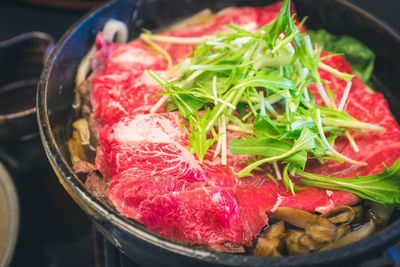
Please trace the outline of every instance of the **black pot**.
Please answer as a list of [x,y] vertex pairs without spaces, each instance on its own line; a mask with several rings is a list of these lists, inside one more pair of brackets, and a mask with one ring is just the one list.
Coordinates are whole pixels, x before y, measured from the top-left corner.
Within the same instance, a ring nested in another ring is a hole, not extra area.
[[[279,258],[259,257],[218,253],[197,249],[167,240],[147,230],[145,226],[126,218],[109,208],[89,193],[72,170],[66,143],[71,133],[71,124],[73,113],[72,105],[74,94],[74,79],[80,59],[87,53],[93,43],[96,34],[108,19],[115,18],[125,22],[129,27],[131,38],[137,37],[142,28],[155,29],[176,21],[208,7],[215,11],[231,5],[266,5],[275,1],[261,0],[249,1],[241,0],[205,0],[201,1],[181,0],[132,1],[113,1],[90,13],[74,25],[59,41],[44,68],[39,85],[37,104],[39,127],[44,147],[51,163],[61,183],[72,197],[90,217],[107,239],[129,257],[139,264],[145,266],[290,266],[309,265],[313,266],[347,264],[373,256],[400,239],[400,220],[393,221],[388,227],[376,234],[362,241],[340,248],[324,252],[299,256],[291,256]],[[324,28],[333,33],[351,35],[366,43],[377,55],[374,77],[374,82],[389,98],[392,109],[396,116],[400,115],[400,106],[397,102],[400,92],[396,90],[400,80],[400,37],[384,24],[369,14],[342,0],[295,0],[299,16],[309,15],[307,26],[311,28]]]

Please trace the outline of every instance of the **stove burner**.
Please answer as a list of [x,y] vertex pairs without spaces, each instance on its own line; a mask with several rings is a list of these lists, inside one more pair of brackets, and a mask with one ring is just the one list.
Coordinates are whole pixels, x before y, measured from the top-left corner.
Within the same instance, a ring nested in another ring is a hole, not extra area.
[[[121,252],[109,242],[97,231],[93,227],[94,244],[95,266],[98,267],[141,267],[140,265],[131,260]],[[376,266],[385,267],[400,266],[400,255],[398,251],[400,248],[400,242],[386,250],[377,254],[370,258],[355,262],[350,262],[342,267],[356,267],[378,267]]]
[[15,188],[11,178],[8,172],[0,161],[0,266],[8,266],[11,261],[16,243],[18,234],[19,222],[19,205],[17,196]]
[[131,260],[105,239],[99,232],[95,230],[94,233],[94,240],[95,248],[94,246],[95,260],[95,266],[98,267],[142,267]]

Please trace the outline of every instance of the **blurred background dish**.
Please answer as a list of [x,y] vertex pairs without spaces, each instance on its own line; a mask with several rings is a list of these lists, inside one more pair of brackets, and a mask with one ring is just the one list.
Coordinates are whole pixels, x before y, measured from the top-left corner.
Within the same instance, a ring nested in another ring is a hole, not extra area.
[[17,241],[18,232],[19,226],[19,206],[18,199],[14,184],[8,172],[2,163],[0,161],[0,267],[7,266],[10,264]]
[[[0,267],[11,261],[11,266],[38,266],[93,266],[91,226],[86,216],[72,201],[59,185],[47,160],[39,138],[35,104],[37,84],[45,61],[54,44],[52,36],[41,32],[28,32],[0,42],[0,179],[6,185],[0,193]],[[15,184],[20,204],[20,226],[15,220],[15,215],[10,213],[18,202],[15,196],[11,200],[8,193],[12,180]],[[81,250],[83,246],[88,249],[88,254],[78,254],[74,251],[66,253],[65,249],[71,248]],[[20,229],[17,242],[16,230]],[[16,244],[16,250],[12,256]]]

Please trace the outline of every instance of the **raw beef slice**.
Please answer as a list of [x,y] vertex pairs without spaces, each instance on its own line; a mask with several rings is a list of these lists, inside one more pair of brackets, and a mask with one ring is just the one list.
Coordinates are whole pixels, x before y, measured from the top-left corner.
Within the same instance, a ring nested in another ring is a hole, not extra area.
[[[348,104],[345,110],[349,114],[361,121],[380,125],[386,129],[386,133],[376,132],[370,132],[366,135],[358,133],[352,133],[360,150],[359,152],[355,152],[353,148],[345,137],[340,137],[335,143],[335,147],[339,152],[348,157],[360,161],[364,161],[369,164],[364,167],[348,164],[350,163],[339,163],[333,160],[322,166],[317,162],[314,162],[307,167],[307,171],[333,177],[352,177],[356,175],[367,175],[379,173],[384,170],[383,162],[390,167],[400,155],[400,127],[391,113],[387,102],[381,93],[368,91],[367,88],[358,77],[354,77],[348,99]],[[339,104],[346,86],[346,82],[325,71],[320,69],[321,78],[330,81],[329,85],[335,92],[335,102]],[[335,57],[326,59],[324,63],[337,69],[343,72],[352,73],[351,67],[345,60],[344,56],[337,56]],[[315,86],[310,86],[310,90],[316,95],[316,102],[322,105],[322,101]],[[323,53],[321,56],[327,55]]]
[[155,197],[141,203],[141,212],[145,222],[149,229],[164,236],[173,240],[198,244],[207,245],[217,250],[227,250],[219,244],[226,242],[230,242],[236,244],[242,244],[242,228],[238,206],[234,195],[232,189],[216,187],[202,187],[194,190],[175,192]]
[[[162,91],[145,73],[145,69],[153,69],[165,76],[166,61],[160,54],[150,49],[140,39],[124,45],[113,44],[99,35],[97,42],[99,50],[93,63],[96,67],[91,99],[95,114],[100,120],[99,137],[101,147],[96,159],[96,167],[110,177],[108,196],[121,214],[145,224],[153,231],[173,240],[206,245],[217,251],[242,251],[241,244],[251,245],[252,240],[268,222],[267,211],[272,211],[281,206],[293,207],[310,211],[324,212],[339,204],[353,204],[360,200],[355,195],[345,192],[313,188],[297,192],[295,196],[288,192],[281,181],[278,186],[256,171],[255,176],[238,179],[236,174],[244,166],[243,158],[228,154],[229,166],[221,167],[219,158],[213,159],[212,150],[206,155],[204,164],[200,166],[186,148],[188,144],[187,136],[182,126],[183,120],[175,113],[147,114],[159,98],[151,96]],[[324,165],[310,161],[306,168],[310,172],[339,177],[349,177],[359,173],[363,175],[377,173],[383,169],[382,162],[390,166],[400,154],[400,129],[390,112],[386,101],[380,93],[367,93],[366,88],[358,78],[354,78],[347,108],[348,113],[362,121],[380,124],[387,129],[386,133],[353,134],[361,151],[356,154],[345,138],[338,138],[334,147],[346,156],[368,162],[368,166],[362,168],[348,164],[340,164],[332,160]],[[222,12],[215,19],[207,24],[173,32],[165,35],[198,37],[213,34],[217,31],[226,30],[222,25],[231,23],[251,31],[267,23],[276,17],[280,8],[280,2],[265,8],[236,8]],[[329,87],[335,89],[335,103],[340,102],[346,83],[321,69],[321,78],[330,82]],[[181,45],[158,43],[171,54],[175,64],[195,47],[191,45]],[[343,57],[326,58],[325,63],[344,72],[352,72]],[[315,94],[317,103],[323,104],[313,84],[309,89]]]
[[164,113],[162,114],[155,114],[139,115],[126,117],[117,123],[99,128],[99,141],[103,148],[103,152],[106,156],[108,163],[107,168],[101,167],[98,169],[107,169],[111,177],[128,169],[134,168],[146,171],[151,175],[160,175],[175,176],[192,182],[199,181],[204,181],[201,169],[194,156],[185,147],[187,136],[185,130],[178,126],[182,120],[177,113]]
[[172,178],[163,174],[154,174],[152,175],[148,172],[138,169],[132,168],[112,177],[110,181],[107,193],[110,199],[117,209],[124,215],[130,218],[137,220],[138,222],[145,223],[142,218],[142,214],[140,210],[140,206],[143,201],[154,198],[156,196],[161,196],[168,193],[186,190],[196,187],[196,184],[191,183],[184,180],[177,179],[174,177]]

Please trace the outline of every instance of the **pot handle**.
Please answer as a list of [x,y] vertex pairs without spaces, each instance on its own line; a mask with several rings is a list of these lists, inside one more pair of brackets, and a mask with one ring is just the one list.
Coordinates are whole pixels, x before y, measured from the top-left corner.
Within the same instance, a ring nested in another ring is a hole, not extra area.
[[32,53],[42,52],[43,56],[43,63],[45,62],[54,46],[54,38],[50,35],[46,33],[42,32],[28,32],[16,36],[4,41],[0,42],[0,54],[10,50],[14,51],[18,50],[33,49]]
[[0,144],[4,143],[8,144],[12,141],[18,141],[24,136],[38,133],[37,124],[35,114],[35,104],[36,88],[45,62],[54,46],[54,40],[52,36],[42,32],[29,32],[14,37],[5,41],[0,42]]

